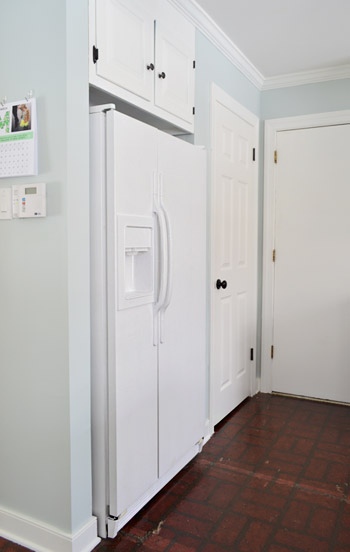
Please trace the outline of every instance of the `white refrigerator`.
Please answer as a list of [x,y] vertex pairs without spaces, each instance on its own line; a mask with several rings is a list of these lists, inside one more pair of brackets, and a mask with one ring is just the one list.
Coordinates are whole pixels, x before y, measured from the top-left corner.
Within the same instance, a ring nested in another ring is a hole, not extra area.
[[112,105],[92,107],[90,117],[91,276],[92,412],[93,512],[97,517],[100,537],[114,537],[124,524],[200,451],[205,431],[206,405],[206,151],[115,111]]

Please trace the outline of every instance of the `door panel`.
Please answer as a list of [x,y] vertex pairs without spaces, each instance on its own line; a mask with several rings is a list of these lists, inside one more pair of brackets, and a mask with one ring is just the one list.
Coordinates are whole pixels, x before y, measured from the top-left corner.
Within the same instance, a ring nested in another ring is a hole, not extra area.
[[96,70],[98,75],[138,95],[147,100],[151,100],[153,96],[154,71],[147,70],[147,66],[154,62],[153,46],[154,42],[154,20],[152,15],[147,9],[146,3],[135,0],[128,2],[124,0],[96,0],[96,28],[97,46],[99,50],[99,59],[96,65]]
[[172,294],[169,306],[161,317],[162,328],[159,349],[159,477],[163,475],[204,436],[206,388],[206,347],[205,343],[206,323],[206,211],[205,207],[206,195],[205,152],[178,139],[159,133],[159,170],[162,181],[163,193],[162,202],[170,221],[171,243],[170,253],[172,278]]
[[[212,417],[215,425],[249,395],[251,382],[250,365],[250,348],[254,347],[255,335],[254,304],[253,306],[255,276],[254,271],[254,239],[253,229],[255,224],[252,151],[254,135],[253,127],[220,102],[215,102],[213,158],[214,184],[212,235],[212,326],[211,369],[213,373],[212,382]],[[216,289],[216,280],[227,281],[227,288]]]
[[275,244],[276,252],[274,302],[274,353],[272,377],[272,390],[281,392],[339,401],[350,402],[350,377],[348,349],[350,321],[350,219],[349,215],[350,195],[349,179],[350,169],[349,145],[350,141],[350,125],[337,126],[277,132],[278,162],[276,169],[276,198],[275,202],[276,224]]
[[[195,49],[194,38],[194,28],[187,22],[181,20],[181,25],[177,25],[172,19],[167,25],[159,21],[156,22],[156,63],[155,86],[155,104],[165,110],[191,123],[193,122],[194,90],[194,72],[193,65]],[[158,76],[164,74],[164,79]]]
[[118,239],[117,231],[124,227],[118,223],[118,216],[147,217],[152,220],[154,172],[157,164],[156,129],[113,111],[107,113],[107,203],[108,313],[108,372],[109,480],[110,514],[117,516],[137,501],[157,480],[158,445],[157,372],[157,349],[153,344],[153,303],[135,306],[132,300],[129,308],[124,303],[120,309],[117,292],[120,282],[124,282],[124,275],[120,274],[123,263],[118,264],[117,245],[124,242]]

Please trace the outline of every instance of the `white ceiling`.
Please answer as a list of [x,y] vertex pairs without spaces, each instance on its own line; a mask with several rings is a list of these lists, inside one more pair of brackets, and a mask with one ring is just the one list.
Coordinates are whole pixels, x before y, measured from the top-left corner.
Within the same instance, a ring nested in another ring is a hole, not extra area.
[[287,74],[350,65],[350,0],[196,0],[199,5],[215,22],[258,71],[262,74],[263,78],[269,78]]

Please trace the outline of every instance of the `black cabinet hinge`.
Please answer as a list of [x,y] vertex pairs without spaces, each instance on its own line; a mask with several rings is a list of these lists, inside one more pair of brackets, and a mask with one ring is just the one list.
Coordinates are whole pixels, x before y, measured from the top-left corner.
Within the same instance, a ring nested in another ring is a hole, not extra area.
[[194,70],[196,66],[196,62],[194,59],[193,61],[193,68]]
[[93,62],[94,64],[98,61],[99,57],[99,52],[98,47],[97,49],[95,45],[93,47]]
[[194,116],[195,114],[195,107],[194,106],[192,111]]
[[253,155],[252,158],[254,162],[255,160],[255,158],[256,150],[257,149],[253,148]]
[[250,350],[250,360],[253,361],[254,359],[254,350],[252,347]]

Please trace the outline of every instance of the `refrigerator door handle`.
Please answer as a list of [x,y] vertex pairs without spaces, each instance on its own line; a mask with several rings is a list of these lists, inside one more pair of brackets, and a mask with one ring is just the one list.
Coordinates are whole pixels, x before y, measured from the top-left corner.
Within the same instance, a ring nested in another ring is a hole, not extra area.
[[158,294],[154,309],[154,345],[158,345],[157,326],[157,316],[165,301],[167,289],[168,269],[167,238],[167,228],[166,221],[163,210],[159,205],[157,198],[154,196],[154,212],[157,216],[159,233],[159,245],[158,252],[159,266],[158,289]]
[[169,307],[171,300],[173,288],[173,282],[172,251],[173,247],[171,226],[168,214],[163,205],[161,206],[164,216],[166,228],[167,246],[167,283],[165,297],[164,302],[161,308],[160,321],[160,342],[164,344],[164,317],[166,309]]

